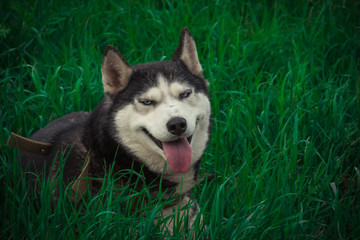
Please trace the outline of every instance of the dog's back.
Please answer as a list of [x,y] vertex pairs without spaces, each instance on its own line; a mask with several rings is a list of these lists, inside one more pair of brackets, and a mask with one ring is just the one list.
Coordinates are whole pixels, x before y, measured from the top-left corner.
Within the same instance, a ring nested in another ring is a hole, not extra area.
[[[82,145],[82,139],[85,123],[91,114],[87,112],[73,112],[50,123],[50,124],[34,133],[30,138],[32,140],[43,142],[51,144],[46,153],[39,154],[22,151],[20,151],[20,159],[22,168],[25,173],[34,173],[39,174],[39,176],[47,177],[51,178],[50,174],[54,173],[58,170],[59,160],[67,153],[62,153],[64,146],[71,146],[74,151],[79,153],[79,145]],[[81,171],[81,166],[77,170],[73,165],[74,161],[73,160],[67,165],[67,171],[62,171],[65,177],[64,180],[68,179],[68,181],[75,177],[78,172]],[[83,163],[84,159],[83,156],[79,156],[82,160],[79,162]],[[76,146],[72,145],[76,144]]]

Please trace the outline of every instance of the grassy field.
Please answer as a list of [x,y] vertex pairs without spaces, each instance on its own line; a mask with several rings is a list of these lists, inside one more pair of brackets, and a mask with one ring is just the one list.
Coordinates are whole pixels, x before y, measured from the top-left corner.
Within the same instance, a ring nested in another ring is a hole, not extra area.
[[187,25],[195,38],[205,77],[209,80],[212,109],[212,136],[200,170],[202,175],[213,174],[213,179],[206,179],[193,190],[193,195],[199,202],[205,225],[195,224],[193,231],[177,229],[173,239],[195,237],[200,239],[360,239],[360,3],[355,0],[330,1],[199,1],[110,1],[105,4],[101,1],[40,1],[1,1],[0,6],[0,85],[1,89],[0,108],[1,127],[0,132],[1,151],[0,158],[0,208],[1,220],[0,239],[152,239],[165,237],[160,225],[154,225],[153,220],[159,207],[158,199],[150,199],[134,212],[130,211],[133,198],[148,198],[147,188],[140,192],[114,186],[119,174],[109,174],[102,190],[76,208],[66,196],[67,185],[57,204],[52,208],[50,197],[52,186],[45,180],[38,181],[42,190],[38,200],[24,181],[16,159],[16,151],[5,146],[10,131],[29,136],[55,119],[73,111],[91,111],[103,96],[100,67],[103,52],[108,44],[116,46],[130,64],[150,61],[169,60],[176,48],[182,27]]

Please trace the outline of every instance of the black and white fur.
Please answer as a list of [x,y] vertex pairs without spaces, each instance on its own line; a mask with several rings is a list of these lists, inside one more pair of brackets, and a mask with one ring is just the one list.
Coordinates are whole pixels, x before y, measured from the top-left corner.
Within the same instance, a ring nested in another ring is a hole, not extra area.
[[[190,32],[186,27],[182,30],[180,41],[171,61],[166,61],[147,63],[130,66],[116,48],[112,46],[108,46],[105,51],[101,67],[102,79],[105,95],[103,99],[91,113],[81,112],[75,112],[58,119],[36,133],[31,138],[37,140],[49,142],[53,144],[51,151],[47,156],[38,156],[22,152],[21,158],[23,167],[27,166],[30,170],[41,172],[46,162],[45,172],[46,176],[54,177],[58,167],[60,153],[65,151],[68,156],[63,171],[65,184],[71,182],[81,174],[85,161],[89,158],[89,177],[103,178],[107,167],[114,165],[114,172],[124,169],[132,169],[143,172],[147,184],[156,182],[160,186],[160,176],[162,176],[161,190],[173,190],[178,195],[186,193],[192,189],[198,180],[198,173],[200,160],[209,140],[210,132],[210,104],[208,96],[208,82],[204,79],[201,66],[199,62],[195,42]],[[187,166],[172,167],[168,162],[162,146],[167,143],[186,140],[191,145],[191,160]],[[101,186],[101,181],[92,181],[92,190],[94,194]],[[172,208],[163,208],[163,217],[172,213]],[[179,205],[183,206],[188,203],[189,197],[183,197]],[[53,158],[57,158],[54,165],[48,164]],[[154,189],[153,196],[157,195],[158,190]]]

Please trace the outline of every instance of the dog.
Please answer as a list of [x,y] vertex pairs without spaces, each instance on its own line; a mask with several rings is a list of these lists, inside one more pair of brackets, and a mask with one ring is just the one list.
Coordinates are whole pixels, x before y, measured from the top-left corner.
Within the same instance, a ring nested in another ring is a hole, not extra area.
[[[188,221],[191,225],[196,217],[197,203],[192,201],[187,194],[195,185],[198,180],[199,163],[210,139],[211,110],[208,92],[208,82],[203,76],[203,72],[198,56],[194,39],[186,26],[181,33],[180,41],[170,61],[163,61],[138,64],[131,66],[114,46],[106,46],[101,67],[104,96],[102,100],[92,112],[73,112],[54,121],[31,136],[29,140],[40,146],[40,154],[35,154],[30,151],[21,151],[21,166],[28,171],[40,173],[52,180],[56,177],[62,157],[67,156],[62,170],[64,184],[75,182],[72,188],[76,193],[84,194],[87,188],[88,180],[76,180],[84,177],[89,177],[95,179],[103,179],[108,166],[113,166],[113,173],[126,169],[130,169],[143,174],[146,183],[158,186],[150,189],[152,196],[157,196],[158,192],[172,192],[179,197],[178,204],[182,207],[192,202]],[[100,189],[102,181],[92,180],[90,189],[94,194]],[[166,217],[172,213],[172,206],[162,208],[162,216]],[[172,233],[172,224],[168,223],[167,227]],[[53,196],[56,200],[57,193],[54,189]],[[185,214],[181,212],[176,214]]]

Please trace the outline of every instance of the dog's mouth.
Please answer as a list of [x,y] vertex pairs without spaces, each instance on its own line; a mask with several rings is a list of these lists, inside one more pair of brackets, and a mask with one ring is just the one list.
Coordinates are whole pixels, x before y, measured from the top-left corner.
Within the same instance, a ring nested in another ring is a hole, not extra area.
[[[151,139],[152,139],[152,140],[160,149],[164,150],[163,147],[163,142],[162,142],[154,137],[147,129],[144,128],[142,129],[145,134]],[[192,136],[192,134],[190,137],[186,138],[189,143],[190,144],[191,144]],[[177,141],[179,140],[174,140]]]
[[143,128],[144,133],[161,149],[163,150],[169,164],[171,168],[174,172],[185,172],[189,169],[191,161],[191,148],[190,144],[192,139],[192,136],[191,136],[187,138],[181,138],[174,141],[163,142],[154,137],[147,129]]

